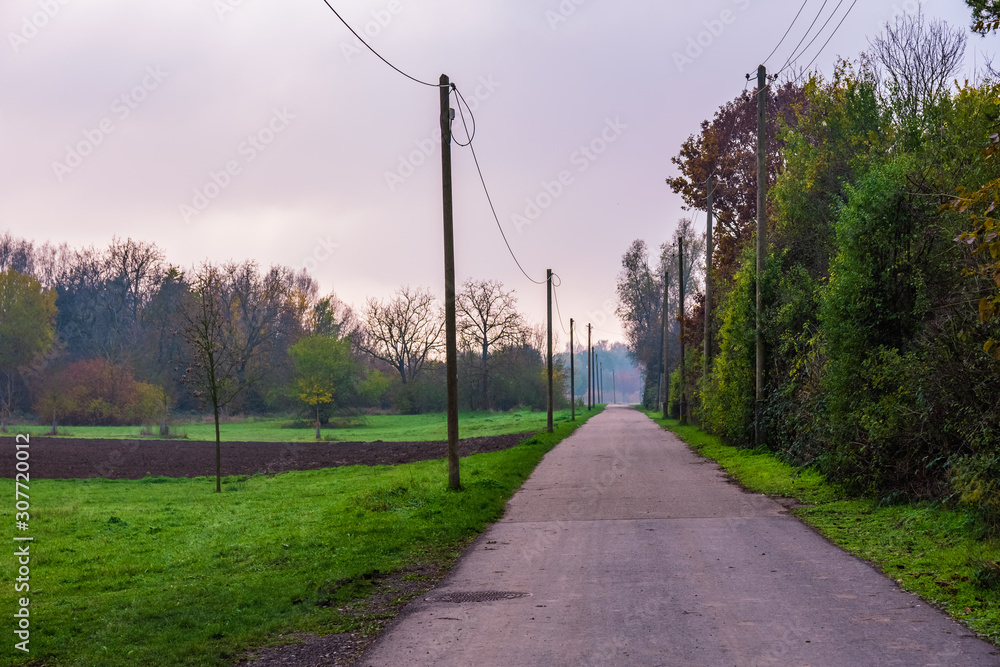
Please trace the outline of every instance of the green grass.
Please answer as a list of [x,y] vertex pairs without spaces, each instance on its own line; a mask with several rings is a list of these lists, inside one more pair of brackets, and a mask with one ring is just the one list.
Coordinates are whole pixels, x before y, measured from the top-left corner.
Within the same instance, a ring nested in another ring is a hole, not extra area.
[[1000,644],[1000,538],[990,534],[978,518],[966,510],[929,502],[883,506],[873,500],[848,497],[841,488],[828,482],[815,470],[792,467],[765,451],[739,449],[722,444],[719,439],[691,426],[680,426],[678,420],[663,420],[654,412],[642,410],[661,426],[673,432],[702,455],[715,460],[741,484],[754,491],[796,499],[806,505],[791,511],[840,547],[871,562],[905,589],[920,595],[992,642]]
[[[420,415],[372,415],[357,419],[362,423],[343,427],[323,427],[321,434],[324,440],[339,441],[373,441],[380,440],[388,442],[446,440],[447,436],[446,416],[443,412]],[[251,417],[220,424],[221,441],[298,442],[315,442],[315,429],[304,420],[280,419],[256,419]],[[460,437],[464,438],[536,431],[546,427],[546,413],[524,409],[511,412],[466,412],[460,414]],[[68,426],[59,428],[59,437],[127,439],[143,438],[158,439],[158,427],[153,427],[153,436],[142,436],[142,426],[111,427],[107,426]],[[208,419],[171,424],[172,431],[183,433],[188,441],[215,441],[214,421]],[[19,432],[42,437],[51,430],[50,426],[26,425],[8,426],[8,438]],[[567,409],[553,413],[556,421],[568,420],[571,412]],[[295,423],[299,428],[288,428]]]
[[[586,420],[582,414],[575,423],[561,422],[553,434],[541,433],[508,450],[461,459],[463,491],[448,490],[446,462],[439,460],[395,466],[363,466],[225,479],[222,494],[214,494],[209,479],[79,480],[35,480],[31,482],[31,656],[11,656],[12,648],[0,651],[0,665],[194,665],[232,665],[246,649],[278,642],[277,634],[293,632],[372,632],[372,619],[350,613],[351,602],[370,594],[373,573],[405,572],[424,563],[451,563],[479,532],[502,516],[505,504],[548,450]],[[13,583],[16,564],[11,550],[0,562],[0,579]],[[4,525],[13,526],[13,499],[0,512]],[[13,482],[6,479],[7,498],[13,498]],[[13,604],[8,594],[5,604],[9,620]]]

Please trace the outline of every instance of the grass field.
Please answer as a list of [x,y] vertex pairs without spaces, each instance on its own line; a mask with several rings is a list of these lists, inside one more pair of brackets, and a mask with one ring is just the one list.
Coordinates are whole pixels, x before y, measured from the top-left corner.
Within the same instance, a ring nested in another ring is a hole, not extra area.
[[[423,564],[450,564],[479,532],[501,516],[506,502],[548,450],[586,420],[582,414],[575,423],[560,421],[554,434],[540,433],[513,449],[461,459],[463,491],[448,490],[446,462],[439,460],[395,466],[353,467],[225,479],[223,494],[213,494],[205,479],[148,478],[141,480],[36,480],[30,483],[31,527],[30,593],[30,602],[31,654],[13,656],[12,641],[0,652],[0,665],[44,664],[48,666],[232,665],[245,650],[277,641],[278,634],[293,632],[372,632],[389,613],[376,617],[354,614],[355,604],[371,592],[375,573],[413,572]],[[17,566],[12,547],[0,561],[0,578],[13,583]],[[9,499],[0,516],[13,533],[13,480],[5,480]],[[9,626],[12,630],[12,596],[5,596]]]
[[875,500],[851,498],[814,470],[794,468],[767,452],[729,447],[694,426],[680,426],[678,420],[661,420],[655,412],[643,411],[660,425],[672,431],[704,456],[715,460],[746,488],[767,494],[794,498],[807,505],[792,511],[840,547],[871,562],[905,589],[917,593],[994,643],[1000,643],[1000,537],[990,534],[974,515],[961,508],[950,508],[939,503],[898,504],[885,507]]
[[[383,440],[389,442],[445,440],[447,436],[446,416],[442,413],[419,415],[372,415],[356,419],[351,425],[338,427],[324,427],[321,432],[323,440],[346,442]],[[221,440],[225,442],[248,441],[271,442],[315,442],[315,428],[302,420],[284,419],[257,419],[251,418],[228,420],[220,426]],[[460,437],[464,438],[536,431],[546,427],[546,413],[526,410],[509,412],[466,412],[460,414]],[[159,439],[157,427],[152,428],[153,435],[142,435],[142,426],[109,427],[101,426],[68,426],[58,428],[59,437],[130,439],[142,438]],[[171,424],[171,430],[193,441],[215,441],[214,421],[208,419]],[[32,436],[43,436],[51,430],[50,426],[28,425],[8,426],[10,438],[16,433],[26,433]],[[569,409],[554,412],[554,420],[570,419]]]

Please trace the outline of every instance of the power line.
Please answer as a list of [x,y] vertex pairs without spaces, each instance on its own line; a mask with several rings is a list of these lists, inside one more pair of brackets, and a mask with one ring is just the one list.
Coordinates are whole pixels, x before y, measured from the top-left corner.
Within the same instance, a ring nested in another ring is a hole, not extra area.
[[553,284],[553,296],[559,320],[560,326],[566,336],[570,335],[567,331],[563,322],[559,305],[557,293],[557,288],[562,285],[561,278],[557,274],[553,273],[553,278],[559,278],[559,285]]
[[794,80],[797,81],[809,70],[809,68],[816,60],[839,29],[855,5],[858,0],[854,0],[843,17],[834,30],[811,60],[802,71],[798,77]]
[[[474,135],[474,131],[470,133],[464,117],[464,112],[461,116],[469,140],[467,144],[462,144],[470,149],[480,179],[495,221],[510,255],[526,279],[535,284],[540,285],[545,284],[546,280],[534,280],[524,269],[515,254],[507,238],[499,219],[479,163],[472,141]],[[453,86],[460,97],[461,93]],[[470,115],[472,115],[471,107],[470,109]]]
[[[466,128],[468,141],[465,143],[460,142],[456,139],[456,144],[462,147],[470,146],[476,134],[476,123],[474,114],[471,108],[466,101],[458,88],[453,83],[452,89],[458,96],[459,100],[457,105],[463,124]],[[471,135],[468,131],[468,128],[465,121],[464,113],[462,109],[463,104],[469,109],[472,122],[472,128]]]
[[803,3],[784,34],[772,51],[764,60],[762,63],[766,65],[767,62],[774,54],[783,42],[790,32],[796,21],[808,2],[808,0],[803,0]]
[[388,66],[405,77],[417,83],[430,87],[439,88],[441,84],[427,82],[410,75],[394,65],[380,54],[370,45],[354,29],[337,11],[330,3],[329,0],[324,0],[325,4],[359,41]]
[[829,0],[823,0],[821,7],[798,43],[793,49],[791,54],[784,64],[775,75],[779,74],[787,68],[794,58],[796,53],[803,42],[808,36],[816,22],[819,18],[828,1]]
[[[802,50],[793,56],[793,60],[789,64],[803,55],[822,33],[831,20],[836,14],[842,4],[844,0],[839,0],[836,6],[831,13],[831,14],[817,32],[816,34]],[[776,76],[786,69],[784,68],[774,75]],[[830,37],[832,39],[833,32]],[[829,37],[827,41],[829,41]],[[846,13],[845,16],[846,19]]]

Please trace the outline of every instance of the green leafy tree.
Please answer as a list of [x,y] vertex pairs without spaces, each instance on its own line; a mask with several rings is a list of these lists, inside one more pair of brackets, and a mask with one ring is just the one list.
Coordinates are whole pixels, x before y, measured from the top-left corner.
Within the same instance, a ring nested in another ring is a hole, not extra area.
[[48,352],[54,342],[54,324],[56,316],[55,291],[41,289],[41,284],[34,278],[10,269],[0,273],[0,431],[6,432],[6,424],[9,419],[14,400],[14,385],[20,370]]
[[[302,338],[289,348],[288,352],[292,359],[295,371],[294,392],[297,398],[312,408],[315,416],[316,438],[320,439],[321,409],[325,406],[332,410],[357,407],[374,398],[372,395],[378,384],[374,377],[370,381],[363,376],[361,366],[352,354],[352,344],[350,339],[318,335],[311,335]],[[373,376],[380,375],[372,371]]]

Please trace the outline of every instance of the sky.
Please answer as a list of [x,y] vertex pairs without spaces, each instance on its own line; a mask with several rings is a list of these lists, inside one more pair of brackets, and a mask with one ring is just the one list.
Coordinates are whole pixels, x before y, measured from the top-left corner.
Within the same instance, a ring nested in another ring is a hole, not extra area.
[[[443,299],[444,288],[438,91],[394,72],[356,40],[321,0],[6,0],[0,6],[0,230],[40,242],[105,247],[114,236],[153,242],[175,266],[248,259],[308,270],[325,292],[361,308],[368,297],[387,298],[401,285],[426,286]],[[634,238],[655,247],[670,238],[679,218],[692,215],[664,181],[677,172],[670,159],[701,122],[744,89],[746,78],[778,43],[801,6],[802,12],[766,66],[780,70],[799,42],[803,54],[789,65],[831,73],[837,55],[854,59],[888,19],[916,9],[916,0],[862,0],[837,27],[852,1],[709,0],[704,2],[580,0],[375,0],[330,2],[384,58],[417,79],[435,83],[443,72],[459,87],[475,118],[474,148],[501,224],[527,278],[505,248],[468,148],[452,146],[457,280],[493,279],[516,291],[522,311],[534,322],[545,322],[545,285],[546,268],[558,274],[559,337],[564,345],[570,318],[596,326],[595,338],[622,340],[613,304],[621,257]],[[927,0],[924,15],[967,29],[971,14],[962,0]],[[969,34],[968,75],[996,50],[996,39]],[[823,5],[821,16],[805,40],[799,41]],[[834,7],[837,12],[809,47]],[[456,140],[466,137],[457,116]]]

